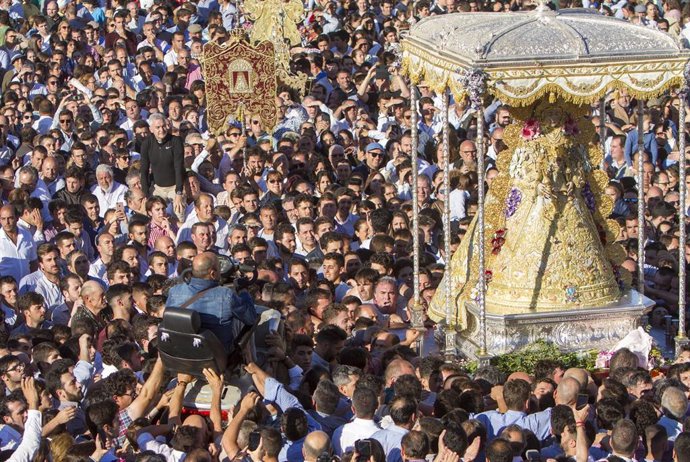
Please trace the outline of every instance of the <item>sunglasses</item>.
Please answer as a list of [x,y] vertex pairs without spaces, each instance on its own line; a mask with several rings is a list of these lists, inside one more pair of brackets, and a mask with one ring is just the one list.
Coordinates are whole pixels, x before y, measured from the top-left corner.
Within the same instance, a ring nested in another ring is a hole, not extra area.
[[231,132],[233,133],[229,133],[228,136],[240,136],[240,132]]

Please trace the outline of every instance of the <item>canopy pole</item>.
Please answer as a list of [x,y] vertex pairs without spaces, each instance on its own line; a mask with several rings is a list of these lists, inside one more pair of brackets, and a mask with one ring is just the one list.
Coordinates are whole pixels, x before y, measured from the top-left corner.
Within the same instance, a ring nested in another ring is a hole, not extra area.
[[451,361],[455,359],[456,355],[456,327],[453,322],[452,284],[450,271],[451,263],[451,246],[450,242],[451,238],[450,219],[450,157],[449,134],[449,93],[447,89],[443,92],[442,105],[442,153],[444,165],[443,176],[443,187],[445,191],[443,218],[444,242],[444,258],[445,270],[444,287],[446,318],[445,355],[447,361]]
[[484,141],[484,109],[482,104],[479,104],[476,112],[477,116],[477,136],[476,141],[477,159],[478,181],[478,207],[477,216],[479,260],[479,322],[480,346],[478,354],[480,365],[488,365],[486,315],[486,279],[485,256],[485,174]]
[[606,100],[603,95],[599,101],[599,144],[601,144],[601,151],[605,157],[606,155]]
[[418,123],[417,100],[416,86],[412,82],[410,86],[411,136],[412,151],[411,155],[412,169],[412,182],[411,186],[413,207],[412,234],[413,240],[413,297],[411,311],[412,328],[420,332],[416,345],[417,353],[421,356],[423,355],[424,333],[426,330],[424,325],[425,317],[425,312],[421,302],[419,282],[420,245],[419,238],[419,217],[418,194],[417,186],[419,173],[418,168]]
[[678,252],[679,264],[678,274],[679,280],[678,304],[679,314],[678,332],[675,340],[676,356],[678,355],[681,347],[689,343],[689,340],[686,333],[686,276],[685,253],[685,243],[687,239],[686,232],[686,208],[685,204],[687,193],[686,179],[687,175],[686,168],[686,157],[685,153],[686,145],[686,126],[685,122],[686,112],[686,105],[687,83],[686,81],[678,94],[679,100],[678,141],[679,157],[679,246]]
[[643,165],[644,167],[644,132],[643,125],[644,101],[639,98],[637,108],[638,157],[637,168],[638,200],[638,278],[638,292],[644,296],[644,272],[645,222],[644,178]]

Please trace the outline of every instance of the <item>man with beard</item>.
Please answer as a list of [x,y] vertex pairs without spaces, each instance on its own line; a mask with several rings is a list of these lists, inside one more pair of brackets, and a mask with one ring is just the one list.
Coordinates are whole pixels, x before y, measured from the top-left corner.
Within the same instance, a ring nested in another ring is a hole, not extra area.
[[277,228],[274,234],[274,241],[279,251],[281,260],[283,261],[284,266],[286,266],[288,262],[293,255],[296,249],[295,229],[289,224],[280,224]]
[[25,322],[12,330],[11,335],[16,336],[29,334],[33,331],[41,329],[51,329],[53,324],[46,320],[46,315],[45,300],[43,296],[34,292],[29,292],[18,297],[17,306],[18,312],[21,314]]
[[117,209],[118,204],[124,205],[126,201],[124,197],[127,188],[114,180],[114,173],[113,169],[110,165],[100,164],[96,170],[97,185],[92,188],[92,192],[98,199],[100,207],[100,211],[102,218],[108,209]]
[[38,270],[28,275],[21,280],[19,284],[19,293],[23,295],[32,292],[38,293],[45,299],[45,303],[50,314],[57,307],[64,303],[64,298],[59,286],[60,281],[59,250],[54,244],[45,243],[38,246],[37,252],[38,260]]
[[41,179],[45,184],[51,196],[54,196],[57,192],[65,187],[65,182],[59,175],[59,167],[57,158],[53,157],[46,157],[41,165],[40,175]]
[[[57,408],[63,416],[59,416],[54,420],[62,420],[58,417],[63,417],[67,419],[66,430],[73,435],[82,434],[86,429],[86,421],[84,412],[80,405],[83,398],[83,392],[82,385],[77,380],[74,375],[64,363],[58,361],[46,375],[45,379],[47,391],[59,402]],[[91,339],[87,334],[83,334],[79,340],[80,348],[82,343],[90,343]],[[84,362],[89,363],[88,352],[89,348],[85,348],[85,358],[82,359],[82,354],[81,350],[79,363]]]

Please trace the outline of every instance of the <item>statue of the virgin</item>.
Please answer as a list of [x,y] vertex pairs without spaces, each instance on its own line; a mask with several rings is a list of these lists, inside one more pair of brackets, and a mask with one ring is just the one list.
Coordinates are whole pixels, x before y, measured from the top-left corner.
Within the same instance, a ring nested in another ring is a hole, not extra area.
[[[504,132],[504,139],[509,148],[499,155],[497,164],[500,173],[494,180],[486,196],[485,215],[486,308],[488,313],[501,314],[527,313],[602,306],[620,299],[622,285],[629,279],[618,266],[625,257],[622,247],[614,242],[618,224],[607,218],[612,208],[611,200],[603,192],[608,180],[605,173],[597,169],[601,161],[601,151],[592,144],[594,129],[591,123],[584,117],[587,109],[560,101],[554,104],[544,101],[530,107],[512,110],[514,121]],[[445,277],[451,277],[454,307],[451,324],[462,330],[468,327],[466,303],[479,302],[478,254],[479,248],[476,216],[453,258]],[[429,316],[437,321],[446,319],[444,290],[438,290],[429,308]]]

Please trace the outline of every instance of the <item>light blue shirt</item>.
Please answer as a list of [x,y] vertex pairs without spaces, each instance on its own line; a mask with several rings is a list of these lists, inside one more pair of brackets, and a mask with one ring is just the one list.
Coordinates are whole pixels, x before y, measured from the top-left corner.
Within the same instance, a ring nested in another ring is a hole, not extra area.
[[533,432],[540,441],[543,441],[550,437],[550,422],[551,408],[534,414],[527,415],[525,412],[510,410],[503,414],[494,410],[481,413],[475,416],[486,428],[488,440],[494,439],[506,427],[513,424],[516,424]]
[[388,428],[378,431],[372,435],[372,438],[380,442],[383,447],[386,457],[386,462],[402,462],[401,447],[401,439],[410,431],[396,425],[390,425]]
[[[265,401],[272,402],[277,405],[284,412],[290,408],[297,408],[303,411],[306,415],[308,426],[308,432],[321,430],[320,424],[313,419],[304,409],[295,396],[288,392],[282,384],[270,376],[265,383],[265,393],[264,395]],[[294,441],[285,440],[278,457],[279,462],[301,462],[304,460],[302,450],[304,438]]]
[[668,441],[671,442],[675,441],[676,437],[683,431],[683,427],[682,423],[669,417],[665,415],[659,419],[658,424],[665,428],[668,436]]

